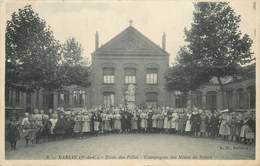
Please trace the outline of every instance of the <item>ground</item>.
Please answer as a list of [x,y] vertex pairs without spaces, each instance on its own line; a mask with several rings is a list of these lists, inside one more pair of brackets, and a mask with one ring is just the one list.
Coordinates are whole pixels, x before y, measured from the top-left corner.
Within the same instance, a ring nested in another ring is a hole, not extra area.
[[[42,143],[28,147],[25,147],[24,143],[21,140],[18,145],[18,150],[12,151],[6,146],[6,159],[125,159],[199,159],[255,159],[255,146],[232,142],[224,141],[220,138],[216,139],[208,138],[196,138],[171,134],[110,134],[108,135],[102,135],[95,137],[94,136],[86,138],[72,138],[58,141],[54,141]],[[9,144],[5,145],[9,147]]]

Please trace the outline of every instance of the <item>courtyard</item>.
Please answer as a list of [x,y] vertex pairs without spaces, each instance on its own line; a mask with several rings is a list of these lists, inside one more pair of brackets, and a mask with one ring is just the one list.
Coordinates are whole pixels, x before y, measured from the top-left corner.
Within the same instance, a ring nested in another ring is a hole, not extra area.
[[9,160],[30,159],[37,160],[41,159],[52,160],[57,160],[72,159],[76,160],[99,159],[157,159],[155,160],[163,159],[167,160],[168,159],[198,159],[202,160],[231,159],[255,159],[255,146],[221,140],[220,138],[215,139],[209,138],[196,138],[188,136],[182,136],[171,134],[109,134],[105,135],[93,136],[85,138],[73,138],[56,141],[46,142],[31,146],[26,147],[22,139],[18,143],[18,149],[15,151],[10,151],[8,143],[6,146],[6,159]]

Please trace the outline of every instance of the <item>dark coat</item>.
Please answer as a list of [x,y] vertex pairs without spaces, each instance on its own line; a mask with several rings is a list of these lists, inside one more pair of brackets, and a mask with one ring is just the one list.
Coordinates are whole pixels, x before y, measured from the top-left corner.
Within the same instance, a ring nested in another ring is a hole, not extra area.
[[7,131],[7,139],[10,143],[17,142],[20,138],[20,134],[18,126],[18,125],[19,124],[15,123],[12,122],[8,124]]
[[61,135],[65,134],[66,122],[65,118],[61,118],[63,119],[59,118],[55,126],[54,131],[55,134]]

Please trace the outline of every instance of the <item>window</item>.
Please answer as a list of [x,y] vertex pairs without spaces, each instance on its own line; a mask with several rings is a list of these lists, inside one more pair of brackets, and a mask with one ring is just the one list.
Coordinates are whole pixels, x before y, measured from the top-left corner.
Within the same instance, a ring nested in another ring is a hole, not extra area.
[[103,102],[106,107],[113,106],[114,106],[114,93],[112,92],[104,92],[103,95]]
[[6,106],[10,106],[11,104],[11,95],[12,93],[10,88],[6,88],[5,91],[5,104]]
[[103,71],[103,82],[106,84],[114,84],[114,78],[115,80],[114,72],[114,68],[104,68]]
[[158,72],[158,70],[156,69],[147,69],[146,79],[146,83],[149,84],[157,84],[158,82],[157,78]]
[[69,105],[69,91],[60,91],[58,97],[58,102],[59,106],[65,106]]
[[244,108],[244,92],[242,88],[238,88],[240,89],[237,89],[237,108],[242,108],[240,109]]
[[146,93],[146,104],[147,106],[156,107],[158,103],[158,94],[155,92],[150,92]]
[[176,108],[185,108],[187,103],[185,102],[187,101],[185,96],[183,95],[177,95],[175,99],[175,102]]
[[[83,90],[77,90],[73,91],[73,96],[74,106],[78,107],[82,107],[86,105],[85,104],[86,92]],[[65,97],[64,95],[64,99],[65,101]]]
[[136,69],[134,68],[126,68],[125,71],[125,84],[135,84],[136,82]]
[[54,94],[50,92],[44,92],[43,95],[43,102],[44,108],[49,109],[49,108],[53,108],[54,106]]
[[255,86],[251,86],[247,88],[248,94],[248,108],[253,109],[255,109],[255,101],[256,95]]
[[15,103],[16,105],[20,105],[20,91],[19,90],[15,90]]
[[31,100],[31,96],[32,98],[31,92],[27,92],[26,95],[26,109],[29,113],[30,112],[32,111],[31,104],[32,103]]
[[206,98],[206,105],[207,109],[214,110],[216,110],[217,106],[217,92],[213,91],[209,91],[208,93],[207,91]]
[[198,91],[196,91],[192,93],[192,101],[194,106],[200,108],[201,108],[202,104],[202,92]]
[[226,91],[226,98],[225,103],[226,101],[226,107],[228,108],[232,108],[232,105],[233,93],[232,89],[230,89]]

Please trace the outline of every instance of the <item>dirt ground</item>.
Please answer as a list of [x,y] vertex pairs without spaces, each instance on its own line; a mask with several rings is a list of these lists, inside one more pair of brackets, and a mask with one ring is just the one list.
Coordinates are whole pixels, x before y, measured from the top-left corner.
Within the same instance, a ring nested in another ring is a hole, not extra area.
[[[55,159],[60,160],[69,159],[73,159],[77,160],[82,159],[84,160],[89,159],[201,159],[244,159],[255,159],[255,145],[249,145],[221,140],[220,138],[216,139],[208,138],[196,138],[171,134],[111,134],[105,135],[93,136],[85,138],[73,138],[56,141],[46,142],[27,147],[26,148],[23,141],[19,141],[17,151],[10,151],[9,147],[6,147],[6,159]],[[10,146],[8,143],[6,146]]]

